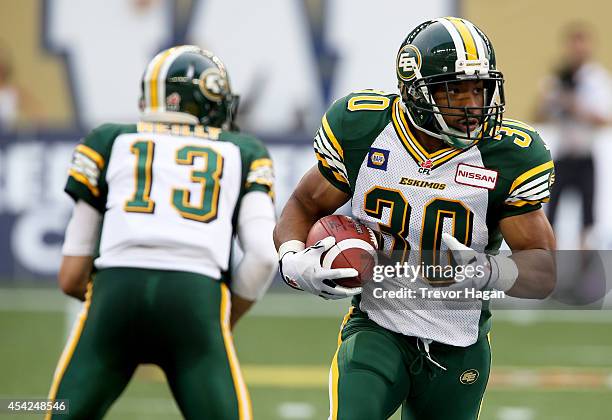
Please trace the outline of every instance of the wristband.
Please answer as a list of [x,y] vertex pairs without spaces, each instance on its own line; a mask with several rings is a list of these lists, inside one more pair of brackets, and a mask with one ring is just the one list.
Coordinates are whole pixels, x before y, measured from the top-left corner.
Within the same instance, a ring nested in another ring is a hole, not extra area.
[[489,260],[491,265],[492,272],[492,276],[495,280],[490,284],[489,288],[506,292],[514,286],[519,274],[517,265],[511,258],[503,256],[497,255],[495,256],[490,256]]
[[305,243],[301,241],[297,240],[289,240],[280,245],[278,252],[279,260],[281,260],[286,253],[291,252],[296,253],[301,251],[305,249]]

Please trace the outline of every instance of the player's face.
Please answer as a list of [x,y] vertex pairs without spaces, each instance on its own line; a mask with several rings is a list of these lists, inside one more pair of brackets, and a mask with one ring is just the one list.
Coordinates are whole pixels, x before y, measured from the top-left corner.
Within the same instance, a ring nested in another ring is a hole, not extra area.
[[[454,128],[463,132],[475,130],[481,123],[483,113],[482,108],[484,104],[484,89],[482,80],[471,80],[467,81],[461,81],[438,85],[432,94],[437,105],[443,108],[439,109],[446,114],[443,117],[448,126]],[[467,108],[468,118],[462,109]],[[461,108],[459,109],[445,109],[444,107]]]

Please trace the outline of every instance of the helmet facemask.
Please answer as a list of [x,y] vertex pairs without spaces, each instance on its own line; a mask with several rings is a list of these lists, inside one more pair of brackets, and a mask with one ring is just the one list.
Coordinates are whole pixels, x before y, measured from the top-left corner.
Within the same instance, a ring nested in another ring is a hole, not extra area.
[[[409,119],[415,127],[429,135],[442,140],[454,148],[467,148],[478,140],[493,138],[497,135],[501,126],[504,108],[503,75],[498,71],[489,71],[484,75],[476,74],[469,76],[461,72],[425,77],[417,77],[410,83],[400,82],[400,89],[404,102],[407,106]],[[449,86],[466,81],[482,81],[483,99],[483,105],[469,107],[453,105],[451,97]],[[450,126],[444,118],[445,116],[455,118],[460,116],[466,121],[473,119],[478,120],[478,126],[471,130],[467,127],[463,130]],[[440,93],[445,97],[444,101],[435,101],[434,94],[439,97]]]

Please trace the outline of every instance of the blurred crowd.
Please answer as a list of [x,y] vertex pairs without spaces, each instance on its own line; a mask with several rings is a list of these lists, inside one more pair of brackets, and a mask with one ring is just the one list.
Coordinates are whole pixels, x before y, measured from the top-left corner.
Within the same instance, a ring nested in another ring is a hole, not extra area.
[[612,116],[612,82],[609,72],[594,57],[596,39],[589,25],[585,23],[571,23],[562,35],[564,47],[558,65],[542,84],[537,111],[536,120],[553,124],[557,132],[557,147],[554,155],[556,179],[552,189],[551,200],[548,210],[550,221],[554,225],[557,220],[557,211],[561,196],[566,192],[572,190],[580,196],[582,218],[581,223],[580,248],[587,249],[596,246],[592,238],[596,184],[596,170],[593,155],[593,142],[599,131],[609,123]]

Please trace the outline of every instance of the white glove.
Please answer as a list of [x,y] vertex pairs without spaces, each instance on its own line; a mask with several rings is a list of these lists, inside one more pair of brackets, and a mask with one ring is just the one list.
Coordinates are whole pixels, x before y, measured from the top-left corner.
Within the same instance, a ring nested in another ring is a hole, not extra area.
[[308,292],[326,299],[340,299],[356,295],[361,293],[362,288],[349,288],[338,285],[332,280],[337,279],[356,277],[358,273],[354,268],[348,268],[326,269],[321,266],[321,255],[334,246],[336,242],[334,237],[330,236],[319,241],[310,247],[298,252],[294,251],[288,251],[281,258],[279,265],[281,276],[288,285],[296,289]]
[[455,260],[459,266],[463,266],[463,280],[456,279],[456,283],[450,286],[452,288],[473,288],[477,290],[495,290],[508,291],[514,284],[518,277],[518,268],[513,260],[507,257],[499,255],[494,256],[478,252],[464,245],[451,235],[447,233],[442,233],[442,239],[451,251]]

